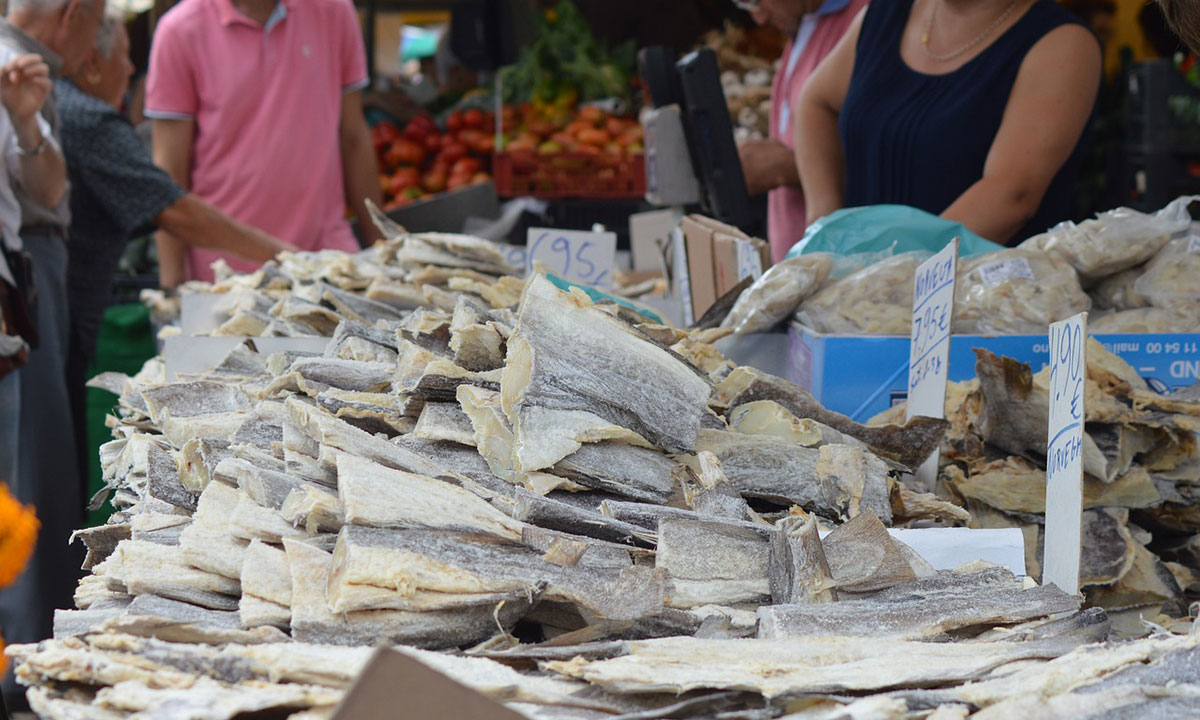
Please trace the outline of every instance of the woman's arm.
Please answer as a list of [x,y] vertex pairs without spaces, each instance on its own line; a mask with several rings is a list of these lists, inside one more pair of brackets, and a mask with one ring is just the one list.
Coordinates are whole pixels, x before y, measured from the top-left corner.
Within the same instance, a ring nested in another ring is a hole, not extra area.
[[1000,243],[1025,239],[1013,237],[1036,213],[1051,182],[1073,152],[1093,110],[1101,75],[1101,56],[1098,43],[1090,31],[1079,25],[1064,25],[1048,33],[1027,53],[1012,89],[1001,125],[986,158],[983,177],[969,188],[941,215],[960,222],[981,236]]
[[845,168],[838,126],[838,118],[848,90],[853,71],[856,51],[865,9],[859,14],[839,42],[808,79],[793,109],[796,163],[806,201],[807,219],[809,223],[840,208],[843,201]]

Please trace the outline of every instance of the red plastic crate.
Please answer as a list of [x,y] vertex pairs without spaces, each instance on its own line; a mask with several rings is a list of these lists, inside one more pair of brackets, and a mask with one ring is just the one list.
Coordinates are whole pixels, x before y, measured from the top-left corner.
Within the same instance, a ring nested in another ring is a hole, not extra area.
[[645,162],[644,155],[627,155],[572,153],[562,153],[543,155],[527,152],[504,152],[495,154],[493,162],[493,178],[498,195],[505,197],[531,196],[541,198],[641,198],[646,192]]

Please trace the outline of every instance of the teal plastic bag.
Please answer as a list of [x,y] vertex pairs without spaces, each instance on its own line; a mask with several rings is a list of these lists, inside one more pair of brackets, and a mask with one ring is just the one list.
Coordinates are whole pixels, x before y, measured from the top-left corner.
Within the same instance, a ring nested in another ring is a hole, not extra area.
[[787,254],[788,258],[816,252],[823,252],[846,255],[869,253],[886,256],[913,251],[939,252],[955,237],[961,238],[960,258],[1005,249],[973,233],[960,223],[949,221],[916,208],[900,205],[872,205],[838,210],[818,220],[808,227],[803,238],[793,246]]

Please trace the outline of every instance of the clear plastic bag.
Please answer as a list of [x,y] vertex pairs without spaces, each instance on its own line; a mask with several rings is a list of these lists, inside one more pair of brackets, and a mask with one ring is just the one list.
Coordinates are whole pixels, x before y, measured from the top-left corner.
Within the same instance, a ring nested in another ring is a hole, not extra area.
[[1146,271],[1134,282],[1134,289],[1146,297],[1154,307],[1170,310],[1187,318],[1200,318],[1200,234],[1171,240],[1146,266]]
[[914,251],[893,256],[850,275],[820,290],[802,303],[796,317],[799,322],[819,332],[841,334],[908,335],[911,331],[911,312],[915,273],[918,266],[932,255],[927,251]]
[[1200,322],[1194,317],[1190,318],[1178,313],[1160,308],[1151,307],[1121,311],[1102,315],[1089,319],[1088,332],[1096,334],[1119,333],[1166,333],[1195,332],[1200,330]]
[[827,254],[815,253],[785,260],[771,267],[752,285],[741,294],[728,315],[722,323],[722,327],[731,327],[736,334],[764,332],[791,316],[802,302],[824,284],[834,266],[834,258]]
[[1186,231],[1191,220],[1187,207],[1200,196],[1184,196],[1175,200],[1153,215],[1126,208],[1119,208],[1101,213],[1097,217],[1078,224],[1067,222],[1061,223],[1045,233],[1030,238],[1020,245],[1021,249],[1042,250],[1070,263],[1085,282],[1093,281],[1141,264],[1159,252],[1175,234]]
[[1092,302],[1080,285],[1077,273],[1070,264],[1050,254],[1034,250],[1014,248],[988,254],[962,261],[957,281],[953,329],[954,333],[977,334],[1045,334],[1049,324],[1089,309]]
[[1150,305],[1149,300],[1135,289],[1135,283],[1145,271],[1145,265],[1139,266],[1122,271],[1104,279],[1087,291],[1092,298],[1094,309],[1120,311],[1144,308]]

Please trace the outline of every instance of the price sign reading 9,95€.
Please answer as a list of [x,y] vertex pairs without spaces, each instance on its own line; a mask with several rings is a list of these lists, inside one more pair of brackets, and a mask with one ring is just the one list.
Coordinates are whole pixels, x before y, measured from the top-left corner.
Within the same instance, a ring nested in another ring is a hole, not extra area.
[[1083,480],[1082,460],[1085,416],[1087,313],[1082,313],[1067,320],[1050,325],[1049,338],[1050,362],[1049,414],[1047,452],[1047,484],[1043,574],[1043,584],[1054,582],[1064,593],[1078,593],[1081,546],[1082,484]]
[[547,270],[569,281],[587,285],[605,288],[612,286],[616,249],[616,235],[612,232],[594,232],[562,230],[545,228],[530,228],[527,235],[528,267],[531,271],[535,263],[541,263]]
[[[948,363],[959,238],[955,239],[941,251],[919,266],[915,275],[908,388],[907,417],[922,416],[938,418],[944,417],[945,395],[948,376]],[[938,455],[936,451],[918,470],[916,477],[930,489],[936,477]]]

